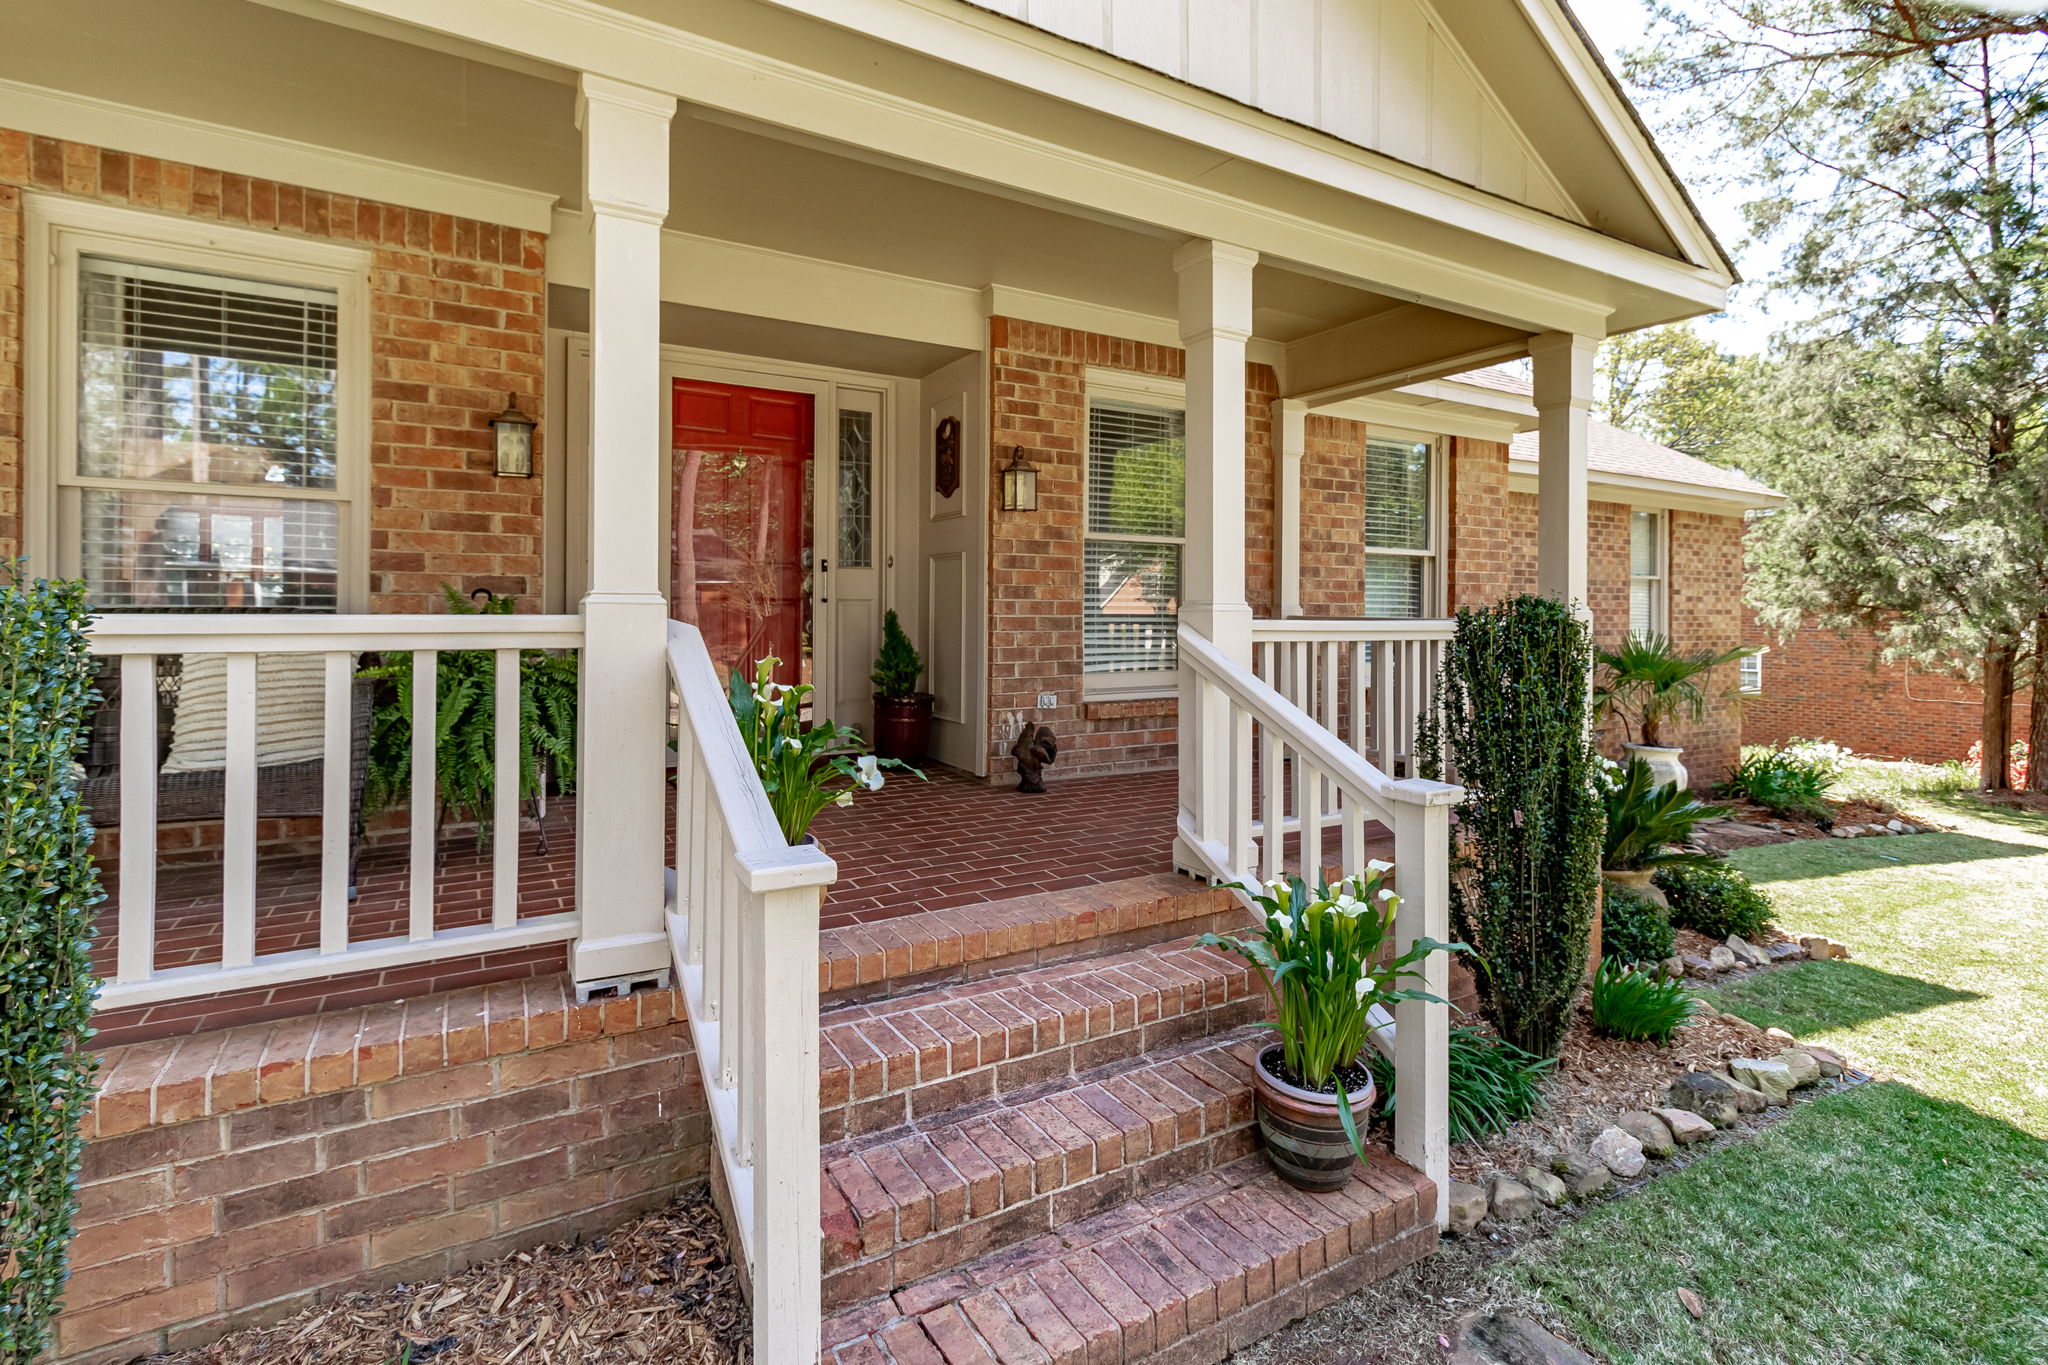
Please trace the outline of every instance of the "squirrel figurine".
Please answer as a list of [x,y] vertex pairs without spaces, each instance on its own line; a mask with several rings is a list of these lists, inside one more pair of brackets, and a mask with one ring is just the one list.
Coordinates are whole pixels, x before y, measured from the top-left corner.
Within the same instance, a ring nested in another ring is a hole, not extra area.
[[1021,794],[1043,794],[1047,790],[1042,781],[1042,769],[1054,761],[1057,751],[1056,739],[1050,727],[1027,720],[1010,751],[1017,764],[1019,782],[1016,791]]

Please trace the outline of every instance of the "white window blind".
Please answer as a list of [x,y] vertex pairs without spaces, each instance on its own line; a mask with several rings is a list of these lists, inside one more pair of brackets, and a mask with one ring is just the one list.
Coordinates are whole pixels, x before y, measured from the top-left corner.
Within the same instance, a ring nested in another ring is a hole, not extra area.
[[1376,619],[1418,618],[1429,610],[1430,585],[1433,580],[1434,550],[1432,535],[1433,442],[1370,436],[1365,444],[1365,551],[1364,615]]
[[1665,563],[1664,518],[1661,512],[1636,510],[1630,516],[1629,632],[1634,636],[1662,635],[1666,630],[1664,610],[1664,569]]
[[1084,671],[1090,674],[1131,675],[1169,673],[1176,670],[1179,576],[1185,529],[1185,417],[1179,410],[1116,399],[1099,398],[1089,401],[1085,489],[1084,612]]
[[342,506],[338,498],[339,297],[335,291],[81,253],[78,258],[76,448],[63,504],[79,544],[82,571],[101,609],[269,609],[330,611],[336,609]]

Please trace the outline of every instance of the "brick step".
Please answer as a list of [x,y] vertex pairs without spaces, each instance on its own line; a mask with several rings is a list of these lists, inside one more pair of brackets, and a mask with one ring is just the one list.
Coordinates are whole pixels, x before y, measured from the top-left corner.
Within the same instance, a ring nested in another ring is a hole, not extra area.
[[1231,892],[1166,872],[1080,888],[1040,893],[823,930],[820,935],[820,991],[825,1004],[871,1001],[950,983],[1020,972],[1062,961],[1114,953],[1240,923],[1244,913]]
[[1314,1196],[1284,1186],[1257,1155],[1196,1176],[1017,1246],[997,1251],[827,1318],[822,1359],[831,1365],[1100,1365],[1170,1358],[1178,1365],[1206,1365],[1428,1253],[1436,1243],[1434,1188],[1426,1178],[1382,1151],[1342,1191]]
[[856,1139],[1183,1042],[1240,1027],[1262,1016],[1268,1004],[1243,961],[1183,939],[1116,954],[1032,969],[1015,975],[962,983],[888,1000],[835,1008],[822,1016],[820,1071],[821,1143]]
[[1256,1026],[1190,1042],[940,1115],[915,1126],[825,1149],[823,1179],[825,1302],[828,1310],[886,1292],[1002,1246],[1018,1243],[1244,1156],[1256,1149],[1249,1070],[1252,1057],[1271,1035]]

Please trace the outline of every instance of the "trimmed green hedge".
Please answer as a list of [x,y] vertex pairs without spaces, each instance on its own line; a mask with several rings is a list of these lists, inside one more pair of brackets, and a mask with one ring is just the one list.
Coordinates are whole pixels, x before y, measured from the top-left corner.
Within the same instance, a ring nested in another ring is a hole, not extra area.
[[24,579],[18,561],[0,561],[0,1362],[27,1362],[42,1353],[61,1297],[76,1200],[75,1183],[82,1144],[79,1125],[95,1093],[96,1059],[85,1049],[95,987],[88,952],[93,906],[103,897],[90,849],[93,832],[78,800],[75,761],[96,695],[85,633],[89,618],[82,584]]
[[1734,935],[1753,940],[1773,922],[1773,905],[1767,893],[1753,886],[1745,874],[1731,865],[1718,862],[1699,866],[1675,866],[1658,870],[1653,879],[1669,900],[1671,922],[1678,927],[1689,928],[1717,940]]
[[1675,948],[1674,930],[1663,909],[1654,902],[1614,882],[1606,882],[1603,891],[1602,914],[1602,954],[1629,963],[1655,964],[1673,955]]

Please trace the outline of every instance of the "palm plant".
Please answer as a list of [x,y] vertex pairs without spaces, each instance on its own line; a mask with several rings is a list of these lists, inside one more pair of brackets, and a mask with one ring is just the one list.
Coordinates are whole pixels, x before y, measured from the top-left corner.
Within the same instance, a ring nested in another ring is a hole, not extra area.
[[1605,834],[1602,868],[1613,872],[1707,862],[1707,855],[1679,851],[1671,846],[1688,842],[1697,823],[1726,814],[1728,807],[1701,803],[1675,782],[1658,786],[1646,761],[1635,757],[1628,764],[1609,769],[1604,786]]
[[1596,649],[1597,661],[1605,673],[1592,692],[1596,715],[1602,721],[1618,714],[1635,743],[1660,748],[1662,726],[1678,719],[1697,721],[1704,717],[1711,698],[1704,681],[1710,671],[1759,652],[1755,646],[1741,646],[1718,652],[1706,648],[1682,654],[1666,635],[1630,635],[1618,650]]

